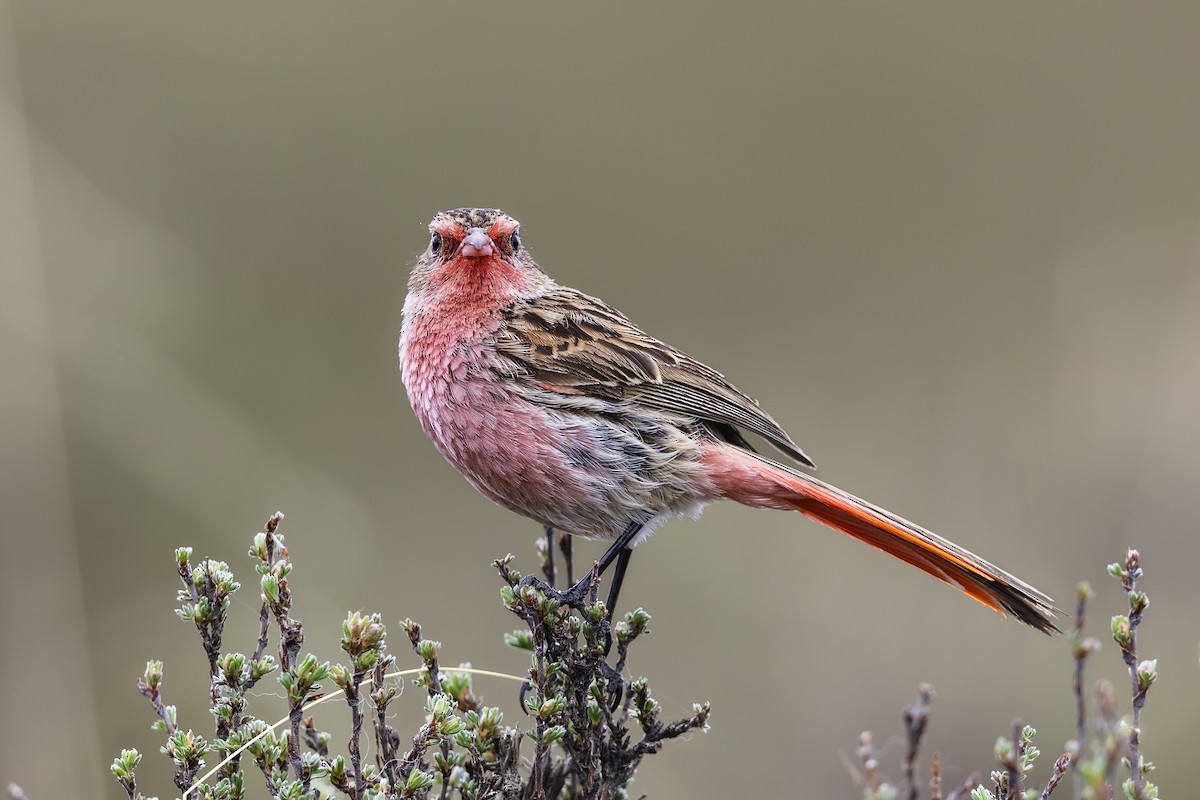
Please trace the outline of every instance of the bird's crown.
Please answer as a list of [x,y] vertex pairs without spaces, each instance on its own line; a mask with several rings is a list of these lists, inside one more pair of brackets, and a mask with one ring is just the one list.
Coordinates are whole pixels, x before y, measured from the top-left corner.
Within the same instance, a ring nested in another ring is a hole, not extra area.
[[498,218],[506,216],[501,210],[493,208],[460,208],[441,212],[435,217],[435,222],[439,220],[449,220],[459,224],[465,229],[480,228],[487,230]]

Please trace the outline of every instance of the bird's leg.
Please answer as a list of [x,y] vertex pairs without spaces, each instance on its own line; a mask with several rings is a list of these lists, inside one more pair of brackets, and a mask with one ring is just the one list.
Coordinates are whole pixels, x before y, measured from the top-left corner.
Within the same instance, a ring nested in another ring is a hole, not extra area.
[[566,576],[566,583],[570,585],[574,583],[573,553],[573,541],[569,533],[563,532],[559,534],[559,544],[563,559]]
[[[624,553],[630,550],[633,541],[644,526],[643,522],[634,521],[630,523],[622,533],[612,543],[596,563],[595,567],[568,590],[564,597],[578,601],[570,604],[578,609],[590,588],[593,580],[593,574],[599,578],[614,560],[619,560],[614,582],[616,592],[610,591],[609,600],[614,604],[630,556]],[[613,606],[608,604],[608,615],[610,620]]]
[[552,526],[546,525],[544,529],[546,546],[543,564],[543,572],[547,578],[547,582],[552,586],[556,584],[556,572],[554,556],[554,543],[555,531]]
[[632,548],[624,546],[618,554],[606,602],[606,626],[604,653],[607,658],[612,646],[611,624],[615,610],[617,601],[624,578],[632,553]]

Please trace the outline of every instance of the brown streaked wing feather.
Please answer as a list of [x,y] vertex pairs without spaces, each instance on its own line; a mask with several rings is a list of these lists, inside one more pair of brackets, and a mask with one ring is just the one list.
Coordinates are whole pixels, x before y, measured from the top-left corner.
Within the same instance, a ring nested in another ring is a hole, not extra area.
[[809,466],[813,464],[788,434],[747,395],[736,388],[720,373],[642,331],[618,311],[599,300],[567,288],[559,288],[532,301],[517,303],[507,311],[507,324],[498,335],[497,350],[545,387],[571,395],[586,391],[605,398],[632,400],[663,410],[693,416],[702,421],[735,426],[757,434],[788,455]]

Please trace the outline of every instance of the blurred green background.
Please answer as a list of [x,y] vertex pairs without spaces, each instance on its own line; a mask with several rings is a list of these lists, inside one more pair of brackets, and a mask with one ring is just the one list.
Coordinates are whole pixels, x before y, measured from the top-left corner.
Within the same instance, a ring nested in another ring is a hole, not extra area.
[[[396,366],[396,340],[409,262],[426,244],[426,221],[444,207],[495,204],[522,220],[524,242],[557,280],[605,298],[656,334],[715,366],[761,400],[820,464],[820,476],[940,531],[1068,603],[1078,579],[1098,586],[1092,631],[1101,636],[1124,599],[1103,570],[1132,544],[1142,548],[1153,605],[1141,641],[1163,675],[1147,706],[1143,743],[1165,795],[1187,796],[1200,714],[1196,496],[1200,454],[1200,6],[1190,3],[776,3],[586,4],[0,1],[0,435],[0,780],[22,782],[32,798],[122,796],[106,767],[121,746],[143,750],[147,792],[173,795],[135,680],[149,657],[166,660],[165,693],[191,725],[209,731],[203,659],[193,631],[174,617],[173,547],[229,560],[244,582],[226,644],[251,650],[258,596],[245,548],[268,514],[282,508],[307,648],[332,657],[347,609],[383,611],[402,663],[412,662],[396,623],[409,615],[445,644],[445,661],[518,673],[526,662],[500,642],[517,621],[501,608],[491,560],[512,551],[529,570],[537,527],[481,499],[435,454],[410,413]],[[1016,715],[1038,727],[1047,768],[1072,730],[1068,645],[1006,621],[906,566],[794,515],[716,506],[699,522],[674,522],[637,553],[622,599],[655,615],[631,669],[650,678],[669,715],[711,699],[713,729],[648,761],[633,788],[659,799],[732,796],[860,797],[844,762],[865,727],[884,745],[883,770],[898,781],[900,711],[924,680],[939,690],[924,757],[939,749],[947,784],[991,763],[992,744]],[[478,688],[518,719],[511,685],[487,681]],[[1126,685],[1111,644],[1091,670]],[[400,731],[417,726],[417,692],[410,692]]]

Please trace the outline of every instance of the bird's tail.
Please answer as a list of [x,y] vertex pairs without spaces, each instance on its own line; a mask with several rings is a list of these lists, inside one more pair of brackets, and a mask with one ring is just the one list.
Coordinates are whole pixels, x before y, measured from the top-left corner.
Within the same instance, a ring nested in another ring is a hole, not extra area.
[[794,510],[888,553],[938,578],[1004,615],[1010,613],[1023,622],[1048,634],[1060,632],[1053,619],[1059,612],[1050,598],[1030,585],[959,546],[894,514],[810,476],[792,470],[767,458],[739,449],[721,447],[721,453],[711,453],[710,462],[723,462],[720,468],[709,473],[716,481],[721,495],[750,506]]

